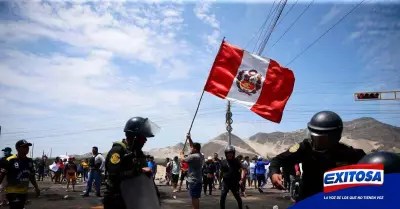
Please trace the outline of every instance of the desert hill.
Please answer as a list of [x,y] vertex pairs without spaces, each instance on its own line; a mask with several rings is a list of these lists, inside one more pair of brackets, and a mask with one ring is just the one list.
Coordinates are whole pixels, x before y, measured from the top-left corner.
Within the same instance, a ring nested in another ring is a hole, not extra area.
[[[354,147],[363,149],[366,152],[376,149],[382,150],[399,152],[400,148],[400,127],[398,127],[383,123],[373,118],[367,117],[360,118],[350,121],[344,123],[344,128],[342,142]],[[239,154],[252,156],[255,155],[259,155],[271,157],[285,150],[292,145],[303,140],[305,136],[305,128],[290,132],[286,132],[258,133],[246,139],[243,139],[234,134],[231,135],[232,144],[236,149]],[[223,133],[203,144],[202,145],[202,151],[206,157],[217,153],[221,156],[223,156],[223,151],[228,141],[228,133]],[[162,158],[178,156],[183,147],[183,143],[175,144],[177,145],[148,150],[147,153],[154,156],[156,158]]]

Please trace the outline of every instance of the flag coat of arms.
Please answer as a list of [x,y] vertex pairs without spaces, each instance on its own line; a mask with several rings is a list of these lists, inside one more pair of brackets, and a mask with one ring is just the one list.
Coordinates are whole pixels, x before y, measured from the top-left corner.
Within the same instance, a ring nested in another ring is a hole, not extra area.
[[277,62],[271,59],[252,54],[244,50],[223,41],[220,48],[213,65],[207,81],[204,90],[219,97],[245,106],[262,117],[273,122],[280,123],[285,106],[293,91],[295,80],[293,72],[287,68],[283,67]]

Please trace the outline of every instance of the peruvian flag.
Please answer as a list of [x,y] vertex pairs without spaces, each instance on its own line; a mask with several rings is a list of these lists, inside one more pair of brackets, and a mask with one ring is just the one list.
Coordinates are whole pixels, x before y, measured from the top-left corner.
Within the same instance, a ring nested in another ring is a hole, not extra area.
[[227,99],[232,102],[241,104],[247,107],[252,111],[264,118],[280,124],[285,106],[293,91],[295,80],[293,72],[287,68],[282,67],[276,61],[250,53],[223,41],[220,48],[213,65],[206,84],[204,90],[223,99]]

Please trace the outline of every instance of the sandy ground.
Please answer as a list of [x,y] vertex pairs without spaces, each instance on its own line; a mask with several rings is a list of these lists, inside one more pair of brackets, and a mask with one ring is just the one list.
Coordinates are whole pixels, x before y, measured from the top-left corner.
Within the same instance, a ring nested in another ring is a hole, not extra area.
[[[25,209],[90,209],[103,208],[101,205],[101,199],[96,197],[92,193],[90,197],[83,198],[80,195],[85,188],[85,184],[81,183],[76,187],[77,192],[66,192],[65,185],[55,184],[45,180],[44,182],[39,182],[42,193],[41,197],[36,198],[33,191],[29,193],[29,201]],[[272,209],[275,204],[281,209],[288,208],[291,204],[287,196],[280,191],[272,189],[265,189],[265,193],[261,194],[256,190],[252,188],[247,190],[247,197],[243,199],[243,203],[248,206],[249,209]],[[185,190],[179,193],[172,193],[171,186],[159,185],[159,189],[162,197],[162,209],[191,209],[191,201],[186,191]],[[220,190],[214,190],[212,196],[203,196],[201,199],[201,209],[219,209],[219,202]],[[226,206],[227,209],[236,209],[237,205],[232,195],[228,195]],[[268,184],[266,188],[271,187]],[[3,206],[2,208],[8,208]]]

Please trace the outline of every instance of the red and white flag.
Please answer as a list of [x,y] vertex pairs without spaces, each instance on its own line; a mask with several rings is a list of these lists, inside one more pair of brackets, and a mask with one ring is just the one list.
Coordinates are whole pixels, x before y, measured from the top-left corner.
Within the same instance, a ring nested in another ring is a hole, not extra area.
[[217,55],[206,84],[204,90],[221,98],[230,100],[232,102],[241,104],[247,107],[252,111],[264,118],[280,124],[285,106],[293,91],[295,80],[293,72],[287,68],[282,67],[276,61],[250,53],[223,41],[220,49]]

